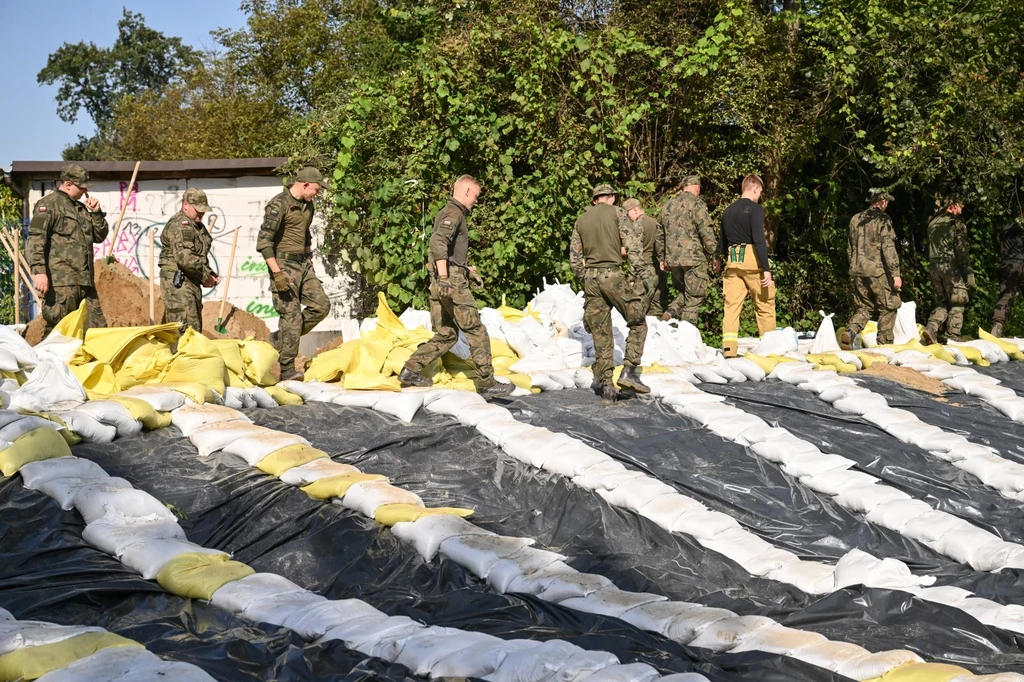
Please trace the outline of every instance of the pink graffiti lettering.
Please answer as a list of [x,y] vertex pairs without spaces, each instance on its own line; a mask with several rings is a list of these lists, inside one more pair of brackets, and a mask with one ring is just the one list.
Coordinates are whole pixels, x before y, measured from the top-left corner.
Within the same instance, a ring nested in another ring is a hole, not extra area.
[[[132,211],[137,211],[137,199],[139,190],[138,181],[133,186],[127,201],[129,206]],[[119,183],[120,189],[120,200],[119,209],[124,207],[126,199],[125,193],[128,188],[128,183],[123,181]]]

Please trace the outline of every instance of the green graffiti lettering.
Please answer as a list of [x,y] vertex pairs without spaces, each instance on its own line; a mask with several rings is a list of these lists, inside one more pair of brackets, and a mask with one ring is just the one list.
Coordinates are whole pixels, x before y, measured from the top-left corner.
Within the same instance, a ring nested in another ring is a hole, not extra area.
[[278,313],[273,306],[262,303],[257,299],[254,299],[247,304],[246,311],[262,319],[267,319],[279,317]]
[[246,273],[261,274],[266,274],[268,271],[268,267],[265,262],[254,260],[252,256],[248,256],[245,261],[241,266],[241,271]]

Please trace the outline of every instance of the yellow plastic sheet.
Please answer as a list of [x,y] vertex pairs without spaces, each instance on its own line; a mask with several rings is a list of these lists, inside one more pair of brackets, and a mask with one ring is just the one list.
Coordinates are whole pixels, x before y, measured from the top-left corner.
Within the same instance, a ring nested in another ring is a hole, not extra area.
[[173,358],[169,345],[155,340],[145,339],[136,342],[125,356],[119,368],[115,369],[116,379],[121,390],[126,390],[134,386],[158,380]]
[[277,384],[273,374],[273,367],[278,362],[279,352],[269,343],[255,340],[251,337],[239,342],[244,368],[244,377],[258,386],[268,386]]
[[100,361],[94,361],[80,365],[71,365],[70,369],[85,389],[90,394],[90,399],[94,399],[91,395],[106,396],[121,391],[113,369],[108,363]]
[[0,656],[0,681],[35,680],[47,673],[64,667],[104,649],[118,647],[144,648],[140,643],[109,632],[86,632],[58,642],[37,646],[20,648]]
[[22,466],[30,462],[39,461],[60,457],[71,457],[72,453],[66,440],[56,429],[45,427],[32,430],[18,438],[9,446],[0,452],[0,471],[5,476],[11,476],[19,471]]
[[202,384],[222,395],[225,391],[226,368],[223,358],[211,341],[190,327],[181,338],[178,345],[178,351],[160,377],[160,383],[195,382]]
[[216,339],[212,341],[224,360],[227,369],[237,375],[244,375],[244,364],[242,356],[240,342],[235,339]]
[[402,346],[397,346],[392,348],[387,357],[381,371],[385,376],[398,375],[415,350]]
[[51,333],[57,332],[66,337],[84,340],[85,334],[85,324],[87,317],[87,303],[83,300],[77,310],[64,317],[55,327]]
[[86,332],[82,350],[99,361],[108,363],[116,368],[120,366],[123,360],[134,352],[139,346],[152,342],[160,344],[172,344],[178,337],[178,323],[165,324],[143,327],[121,327],[91,328]]
[[285,447],[270,454],[257,464],[258,469],[279,478],[285,471],[318,459],[328,457],[327,453],[305,444],[297,444]]
[[249,565],[229,559],[228,554],[187,553],[178,556],[166,563],[157,576],[157,582],[167,590],[182,597],[196,599],[210,600],[214,592],[224,585],[256,573]]
[[303,399],[299,396],[278,386],[269,386],[264,389],[275,399],[280,405],[300,405],[304,403]]
[[123,405],[127,408],[134,418],[142,422],[144,429],[151,430],[162,428],[166,425],[165,420],[169,421],[169,414],[165,413],[165,417],[161,418],[158,412],[153,408],[151,404],[141,399],[125,396],[115,396],[110,397],[111,401],[117,402]]
[[978,338],[987,341],[997,344],[1008,355],[1011,360],[1020,360],[1024,359],[1024,355],[1019,346],[1009,341],[999,338],[980,328],[978,329]]
[[385,476],[373,474],[367,474],[360,472],[350,472],[320,479],[300,488],[314,499],[328,499],[336,497],[343,497],[349,488],[356,483],[371,481],[387,480]]
[[467,517],[473,514],[474,510],[466,509],[445,507],[437,508],[426,508],[404,503],[380,505],[376,510],[374,518],[377,522],[389,527],[401,522],[411,522],[427,516],[438,515],[454,515],[462,517]]
[[873,679],[868,682],[945,682],[961,676],[972,676],[971,672],[958,666],[939,663],[909,663],[893,669],[881,676]]

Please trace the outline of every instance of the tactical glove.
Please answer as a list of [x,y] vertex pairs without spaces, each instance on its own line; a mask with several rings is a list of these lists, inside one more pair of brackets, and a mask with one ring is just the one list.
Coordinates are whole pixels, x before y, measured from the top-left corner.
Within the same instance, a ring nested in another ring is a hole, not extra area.
[[966,284],[967,288],[972,290],[976,288],[976,282],[975,275],[972,273],[967,276],[966,280]]
[[478,289],[483,288],[484,282],[482,278],[479,273],[473,270],[469,270],[469,278],[470,282],[473,287]]
[[450,296],[452,291],[452,286],[448,279],[449,278],[437,278],[431,285],[431,292],[435,297],[446,296]]
[[282,271],[277,271],[272,274],[272,278],[274,289],[277,293],[285,293],[293,290],[294,285],[290,277]]

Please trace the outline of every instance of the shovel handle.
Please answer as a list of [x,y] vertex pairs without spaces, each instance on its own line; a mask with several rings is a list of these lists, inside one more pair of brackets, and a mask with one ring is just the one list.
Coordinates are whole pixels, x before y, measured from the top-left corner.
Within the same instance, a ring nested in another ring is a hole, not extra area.
[[236,227],[232,240],[232,246],[229,257],[227,267],[227,272],[224,283],[224,290],[218,317],[218,321],[223,320],[224,312],[226,306],[233,269],[233,265],[237,244],[239,231],[240,227]]

